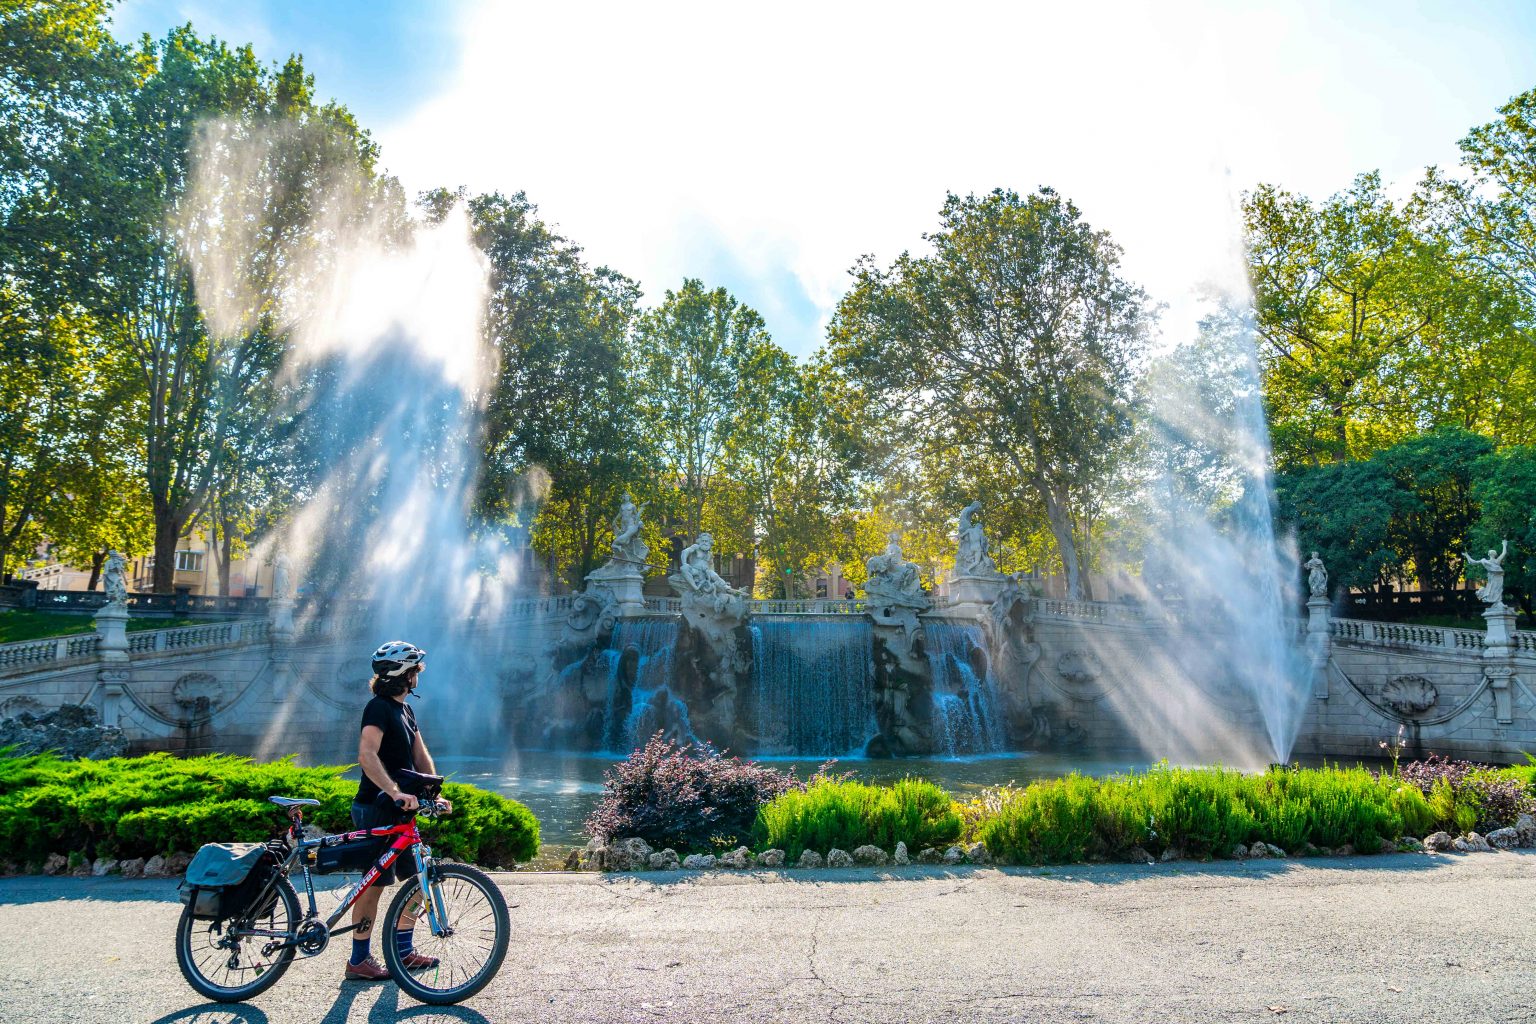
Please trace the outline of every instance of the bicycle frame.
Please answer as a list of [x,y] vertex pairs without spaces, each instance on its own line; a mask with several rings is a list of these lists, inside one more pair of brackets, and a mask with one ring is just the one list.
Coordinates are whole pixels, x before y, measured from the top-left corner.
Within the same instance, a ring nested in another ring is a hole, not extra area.
[[439,886],[430,871],[433,862],[430,848],[422,839],[415,818],[399,824],[307,838],[303,834],[302,808],[289,808],[291,852],[252,904],[259,906],[280,875],[291,877],[295,865],[302,869],[308,912],[291,932],[276,933],[257,929],[240,929],[244,934],[289,940],[284,945],[298,944],[298,934],[306,923],[319,919],[308,854],[331,840],[345,841],[394,836],[394,840],[350,889],[338,907],[323,923],[327,937],[353,930],[362,924],[336,929],[335,925],[369,887],[408,850],[413,856],[421,891],[421,898],[432,933],[440,937],[450,934],[447,924],[439,915],[443,902]]

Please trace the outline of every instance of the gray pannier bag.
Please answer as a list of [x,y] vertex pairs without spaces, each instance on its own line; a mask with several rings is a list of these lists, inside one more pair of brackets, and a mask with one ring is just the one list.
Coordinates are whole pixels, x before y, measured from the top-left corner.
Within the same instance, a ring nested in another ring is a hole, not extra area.
[[181,902],[190,906],[192,918],[211,920],[228,918],[244,910],[270,875],[269,868],[274,858],[265,844],[233,843],[229,844],[204,844],[189,864],[180,892]]

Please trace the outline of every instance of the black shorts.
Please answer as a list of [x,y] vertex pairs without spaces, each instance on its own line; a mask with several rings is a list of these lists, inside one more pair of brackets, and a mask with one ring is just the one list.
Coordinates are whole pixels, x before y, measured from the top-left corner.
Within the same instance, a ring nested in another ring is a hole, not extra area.
[[[381,827],[399,824],[398,819],[390,809],[374,805],[365,804],[354,801],[351,806],[351,817],[354,827],[360,829]],[[416,868],[414,856],[407,851],[398,856],[391,868],[381,872],[378,879],[374,884],[383,887],[398,881],[404,881],[415,874]],[[386,842],[393,842],[395,837],[388,837]],[[383,852],[384,846],[381,845],[379,853]]]

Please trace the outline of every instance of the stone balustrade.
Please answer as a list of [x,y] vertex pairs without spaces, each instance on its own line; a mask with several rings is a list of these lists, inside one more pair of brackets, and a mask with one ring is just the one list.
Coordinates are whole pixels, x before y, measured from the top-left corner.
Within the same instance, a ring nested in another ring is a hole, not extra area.
[[748,602],[749,613],[756,615],[858,615],[868,612],[868,604],[865,600],[833,599],[761,599]]
[[[1479,652],[1484,648],[1485,634],[1480,631],[1372,621],[1330,618],[1330,632],[1335,642],[1354,645],[1399,646],[1445,651]],[[1532,645],[1525,650],[1536,650],[1536,634],[1525,633],[1516,635],[1525,637]]]

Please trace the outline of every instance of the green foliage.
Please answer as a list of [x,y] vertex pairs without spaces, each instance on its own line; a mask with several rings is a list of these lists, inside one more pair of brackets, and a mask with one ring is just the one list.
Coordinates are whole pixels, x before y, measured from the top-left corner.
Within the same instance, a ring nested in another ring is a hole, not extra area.
[[1107,232],[1089,226],[1076,206],[1049,188],[1024,197],[1003,188],[984,195],[948,196],[938,230],[926,236],[932,255],[903,255],[886,269],[867,259],[853,268],[854,284],[840,304],[829,333],[828,361],[860,400],[856,405],[870,457],[888,477],[985,484],[991,527],[999,544],[1017,543],[1048,528],[1074,598],[1082,595],[1082,575],[1089,565],[1088,526],[1099,513],[1130,435],[1132,384],[1153,312],[1143,292],[1120,274],[1120,251]]
[[[1154,853],[1173,847],[1194,857],[1226,857],[1236,845],[1264,841],[1296,853],[1309,846],[1336,847],[1348,844],[1363,853],[1378,853],[1384,842],[1406,834],[1424,835],[1440,816],[1434,795],[1427,799],[1414,786],[1361,769],[1275,769],[1258,776],[1218,768],[1186,769],[1162,765],[1142,774],[1096,779],[1074,776],[996,792],[988,798],[991,807],[974,816],[970,834],[986,844],[992,856],[1015,863],[1039,864],[1122,857],[1136,845]],[[1454,815],[1456,806],[1453,798],[1446,807]]]
[[1305,551],[1318,550],[1336,583],[1364,589],[1398,576],[1417,579],[1427,588],[1454,588],[1463,568],[1460,556],[1481,514],[1479,494],[1494,491],[1481,481],[1508,464],[1491,454],[1489,440],[1454,427],[1444,427],[1382,449],[1364,460],[1339,462],[1318,466],[1299,465],[1276,473],[1275,486],[1279,520],[1296,533]]
[[1536,421],[1530,409],[1511,410],[1509,403],[1488,400],[1487,380],[1528,382],[1536,368],[1536,357],[1521,332],[1523,305],[1511,283],[1439,229],[1436,199],[1425,191],[1400,206],[1387,197],[1378,173],[1360,174],[1349,189],[1320,202],[1264,184],[1243,197],[1248,257],[1276,462],[1283,468],[1368,456],[1431,427],[1451,426],[1486,434],[1504,443],[1529,440]]
[[861,845],[876,845],[889,852],[897,842],[904,842],[913,850],[950,843],[961,836],[961,818],[947,793],[933,783],[909,777],[884,787],[859,782],[817,779],[804,789],[784,793],[760,808],[752,839],[756,849],[782,848],[791,862],[807,848],[823,853],[835,847],[849,852]]
[[[1469,550],[1478,555],[1490,549],[1498,550],[1505,539],[1509,541],[1509,553],[1504,562],[1507,589],[1521,595],[1536,594],[1536,445],[1509,448],[1481,457],[1473,468],[1472,498],[1478,505],[1481,515],[1469,541]],[[1473,569],[1479,577],[1482,569]]]
[[[350,830],[350,806],[357,784],[340,777],[345,767],[299,767],[289,759],[263,763],[218,754],[184,760],[164,753],[141,757],[63,762],[51,756],[0,757],[0,843],[25,860],[40,861],[50,852],[82,851],[91,856],[133,857],[193,850],[207,842],[260,841],[281,831],[285,818],[266,798],[273,794],[322,800],[306,819],[329,831]],[[538,851],[538,821],[523,805],[470,786],[449,782],[443,792],[454,804],[454,815],[427,827],[427,840],[443,857],[499,865],[530,858]]]

